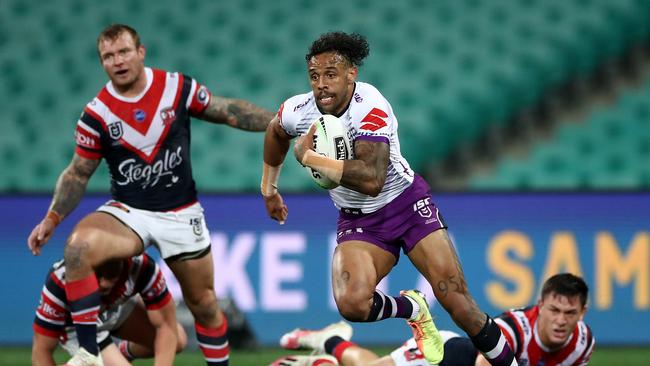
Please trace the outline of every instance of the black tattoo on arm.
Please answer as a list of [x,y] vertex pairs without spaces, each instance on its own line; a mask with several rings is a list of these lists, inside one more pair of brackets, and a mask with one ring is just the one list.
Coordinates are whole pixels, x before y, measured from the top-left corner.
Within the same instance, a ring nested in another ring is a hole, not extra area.
[[75,154],[70,164],[62,173],[59,177],[57,182],[50,209],[55,211],[63,217],[67,216],[79,203],[85,192],[88,181],[102,160],[97,160],[87,159]]
[[203,113],[200,118],[209,122],[226,124],[239,129],[250,131],[265,131],[269,123],[275,115],[275,113],[257,106],[250,102],[244,100],[227,98],[212,96],[209,104]]
[[354,150],[355,152],[355,160],[345,160],[343,174],[341,180],[342,185],[358,192],[373,196],[377,196],[381,191],[386,179],[390,152],[388,144],[381,142],[362,141],[355,142]]

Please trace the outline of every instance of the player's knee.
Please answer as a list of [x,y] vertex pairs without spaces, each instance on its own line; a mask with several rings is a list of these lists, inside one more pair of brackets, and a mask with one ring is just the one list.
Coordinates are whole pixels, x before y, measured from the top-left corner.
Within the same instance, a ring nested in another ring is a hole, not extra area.
[[366,320],[370,311],[370,306],[367,299],[360,299],[356,300],[353,298],[346,298],[344,299],[337,300],[337,305],[339,312],[343,318],[349,321],[356,322],[361,322]]
[[64,257],[67,270],[74,270],[79,268],[92,267],[95,258],[95,254],[91,242],[82,237],[76,236],[68,240],[64,249]]
[[184,301],[192,313],[196,321],[201,324],[211,324],[218,315],[218,306],[216,297],[214,291],[203,291],[200,295],[190,296],[185,296]]

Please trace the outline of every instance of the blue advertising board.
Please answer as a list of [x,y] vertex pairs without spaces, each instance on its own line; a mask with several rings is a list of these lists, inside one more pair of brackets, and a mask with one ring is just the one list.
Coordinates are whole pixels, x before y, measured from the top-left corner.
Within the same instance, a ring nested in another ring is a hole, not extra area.
[[[589,309],[585,318],[601,344],[650,344],[650,335],[646,326],[650,321],[650,193],[513,194],[501,193],[481,194],[439,194],[435,200],[446,220],[460,256],[469,288],[482,310],[495,315],[506,309],[536,303],[541,283],[552,273],[569,271],[582,275],[590,286]],[[219,296],[233,298],[246,317],[261,344],[274,345],[282,333],[296,327],[320,327],[340,319],[332,299],[330,287],[330,260],[335,244],[335,225],[337,212],[326,195],[288,195],[285,199],[290,211],[287,223],[281,226],[267,218],[262,200],[257,195],[204,195],[201,199],[212,236],[216,289]],[[106,196],[89,196],[57,229],[55,235],[39,257],[33,257],[27,249],[26,239],[34,225],[41,219],[49,204],[50,197],[42,196],[0,196],[0,246],[3,254],[0,258],[0,279],[4,296],[0,304],[0,344],[27,344],[32,340],[31,324],[43,281],[51,264],[62,257],[64,241],[76,221],[105,201]],[[379,323],[354,324],[355,338],[360,343],[399,344],[411,335],[403,320],[390,319]],[[413,268],[406,256],[402,256],[394,271],[379,285],[386,293],[397,294],[400,289],[419,288],[433,298],[428,284]],[[458,330],[444,310],[433,300],[432,309],[440,329]],[[175,297],[180,298],[177,282],[169,276],[168,282]]]

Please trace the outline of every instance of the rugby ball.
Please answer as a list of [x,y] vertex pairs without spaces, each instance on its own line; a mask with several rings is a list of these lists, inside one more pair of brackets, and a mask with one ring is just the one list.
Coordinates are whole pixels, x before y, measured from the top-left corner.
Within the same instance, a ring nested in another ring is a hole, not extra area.
[[[352,153],[352,148],[350,140],[348,136],[348,132],[340,119],[332,115],[323,115],[312,123],[316,125],[316,130],[314,136],[314,149],[317,153],[336,160],[345,160],[353,158]],[[338,184],[309,167],[305,167],[316,184],[322,188],[327,189],[337,188]]]

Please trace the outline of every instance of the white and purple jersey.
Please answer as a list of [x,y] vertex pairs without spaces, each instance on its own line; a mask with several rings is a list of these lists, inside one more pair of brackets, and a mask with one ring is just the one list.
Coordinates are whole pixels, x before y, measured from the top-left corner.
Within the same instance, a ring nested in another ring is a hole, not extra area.
[[[341,186],[329,191],[335,205],[339,209],[352,209],[359,210],[364,213],[370,213],[378,210],[390,202],[412,184],[415,174],[400,152],[400,146],[397,132],[398,128],[398,122],[390,104],[378,90],[370,84],[356,81],[352,99],[348,107],[339,117],[347,130],[350,141],[363,140],[387,143],[390,147],[390,155],[386,180],[381,192],[377,197],[372,197]],[[306,133],[313,122],[323,114],[317,108],[313,92],[292,96],[282,104],[278,113],[281,126],[291,136],[298,136]]]

